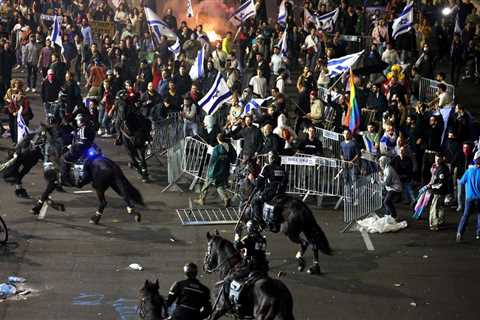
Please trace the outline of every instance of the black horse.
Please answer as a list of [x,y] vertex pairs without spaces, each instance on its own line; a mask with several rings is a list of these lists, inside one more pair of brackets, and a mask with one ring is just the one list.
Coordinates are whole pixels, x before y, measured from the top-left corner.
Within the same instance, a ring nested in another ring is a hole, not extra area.
[[[275,233],[282,232],[294,243],[300,244],[300,249],[296,256],[298,263],[298,267],[299,271],[303,271],[306,266],[304,254],[310,244],[314,257],[314,264],[306,271],[310,274],[320,274],[319,257],[318,250],[322,251],[325,255],[332,255],[332,251],[330,247],[329,242],[325,234],[317,222],[312,212],[305,203],[297,198],[287,195],[280,195],[273,198],[269,203],[274,209],[269,213],[264,213],[262,222],[268,227],[270,231]],[[246,223],[248,215],[244,215],[242,222]],[[302,232],[306,239],[301,236]]]
[[159,284],[157,278],[156,282],[151,282],[148,280],[146,280],[144,286],[140,290],[140,301],[138,309],[139,315],[142,319],[147,320],[157,320],[168,319],[166,304],[164,299],[159,293]]
[[149,177],[146,156],[147,144],[150,138],[151,124],[149,119],[142,115],[138,108],[133,105],[127,105],[123,94],[119,93],[116,99],[116,104],[118,108],[115,121],[117,122],[117,129],[124,142],[128,153],[131,159],[130,166],[135,168],[142,178],[142,182],[148,182]]
[[[257,320],[294,320],[293,309],[293,301],[291,293],[284,283],[278,280],[266,276],[256,280],[255,284],[245,287],[243,296],[247,298],[242,304],[251,312],[250,316]],[[209,273],[213,272],[217,272],[221,281],[235,272],[235,268],[241,263],[241,256],[232,243],[218,235],[218,232],[213,235],[207,232],[208,247],[204,261],[204,270]],[[217,288],[217,300],[212,314],[210,320],[216,320],[228,313],[238,316],[233,309],[223,287]]]

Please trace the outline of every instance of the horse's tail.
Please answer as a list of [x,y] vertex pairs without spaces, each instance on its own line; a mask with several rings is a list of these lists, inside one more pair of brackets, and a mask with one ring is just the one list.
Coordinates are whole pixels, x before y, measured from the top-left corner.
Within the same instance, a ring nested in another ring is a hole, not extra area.
[[145,205],[144,202],[143,197],[137,188],[135,188],[125,176],[122,170],[117,164],[110,160],[113,165],[115,178],[114,178],[112,183],[114,186],[113,188],[120,191],[122,197],[130,200],[136,204],[143,206]]
[[307,237],[307,239],[310,243],[318,248],[322,252],[327,255],[332,255],[333,253],[328,240],[324,232],[317,222],[310,208],[303,203],[302,203],[306,212],[308,212],[305,225],[310,227],[304,232]]

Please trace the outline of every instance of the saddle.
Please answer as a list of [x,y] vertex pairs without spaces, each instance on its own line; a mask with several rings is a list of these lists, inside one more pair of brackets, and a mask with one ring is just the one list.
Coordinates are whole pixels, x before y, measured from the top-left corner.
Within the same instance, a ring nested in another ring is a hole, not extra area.
[[70,167],[68,171],[68,177],[72,185],[76,187],[80,188],[87,184],[91,181],[91,176],[89,171],[87,167],[90,162],[101,155],[101,151],[96,145],[92,145],[85,154],[75,161]]

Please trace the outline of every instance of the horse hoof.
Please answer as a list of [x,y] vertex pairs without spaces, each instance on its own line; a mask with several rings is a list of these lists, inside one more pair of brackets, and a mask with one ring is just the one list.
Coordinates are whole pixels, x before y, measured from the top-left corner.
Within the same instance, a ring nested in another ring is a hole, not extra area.
[[134,168],[134,164],[131,162],[129,162],[128,165],[129,168]]
[[22,189],[15,190],[15,195],[19,198],[25,199],[29,199],[30,197],[26,191],[26,190],[22,188]]
[[298,270],[299,272],[303,272],[306,266],[306,264],[304,258],[297,258],[298,266]]
[[135,216],[134,217],[136,222],[139,223],[141,222],[141,214],[139,213],[135,213]]
[[94,215],[90,218],[90,219],[89,223],[93,224],[98,225],[101,218],[101,215],[100,214],[96,214]]
[[31,214],[35,215],[39,215],[40,211],[40,209],[34,208],[33,207],[30,211]]
[[318,264],[314,264],[316,265],[311,266],[307,271],[308,274],[313,275],[319,275],[321,274],[321,270]]

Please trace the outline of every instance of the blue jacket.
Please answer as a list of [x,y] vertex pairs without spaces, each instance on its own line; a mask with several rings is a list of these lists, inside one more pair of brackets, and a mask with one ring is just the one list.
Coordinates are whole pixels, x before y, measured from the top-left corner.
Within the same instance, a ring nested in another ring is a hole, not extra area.
[[465,185],[466,197],[467,200],[480,200],[480,168],[476,167],[471,167],[467,169],[467,170],[462,177],[460,181],[460,183]]

